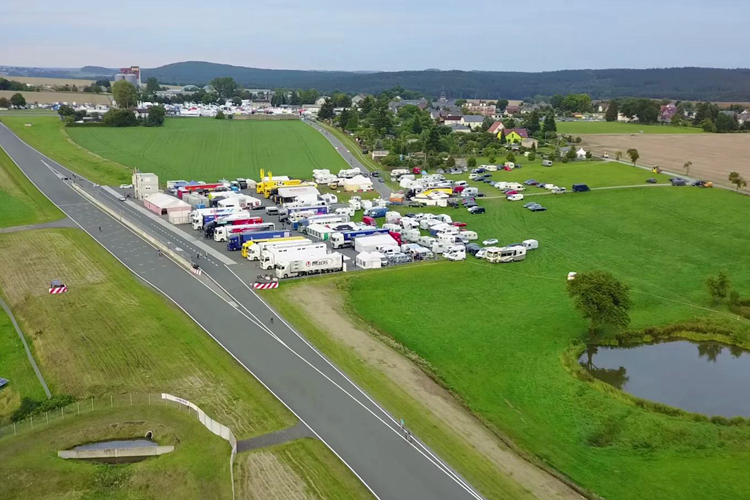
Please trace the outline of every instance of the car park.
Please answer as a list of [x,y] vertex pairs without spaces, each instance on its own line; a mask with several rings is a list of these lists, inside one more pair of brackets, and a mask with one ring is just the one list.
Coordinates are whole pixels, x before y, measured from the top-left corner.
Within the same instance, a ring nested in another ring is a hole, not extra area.
[[489,239],[485,240],[482,242],[484,246],[488,246],[497,245],[498,243],[498,239],[494,238]]

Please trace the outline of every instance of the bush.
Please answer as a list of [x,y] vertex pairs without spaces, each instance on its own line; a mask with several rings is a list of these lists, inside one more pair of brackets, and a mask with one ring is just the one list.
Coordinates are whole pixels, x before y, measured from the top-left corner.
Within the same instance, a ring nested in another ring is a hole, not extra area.
[[148,127],[162,126],[164,122],[165,116],[165,110],[163,106],[159,105],[160,106],[153,106],[149,109],[148,114],[143,124]]
[[225,119],[226,117],[223,111],[219,110],[216,115],[215,118],[216,119]]
[[129,127],[138,125],[138,120],[132,110],[126,109],[111,109],[104,115],[103,120],[107,126],[116,127]]
[[536,157],[536,153],[532,151],[532,152],[529,153],[528,157],[529,161],[535,161]]
[[73,397],[69,395],[59,395],[40,402],[29,398],[22,398],[21,405],[11,416],[11,422],[17,422],[23,420],[31,416],[54,410],[61,407],[67,406],[75,401]]

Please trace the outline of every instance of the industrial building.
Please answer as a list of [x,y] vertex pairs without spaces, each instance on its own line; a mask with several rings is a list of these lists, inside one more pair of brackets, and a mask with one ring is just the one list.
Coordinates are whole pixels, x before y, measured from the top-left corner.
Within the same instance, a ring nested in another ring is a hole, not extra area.
[[158,176],[152,173],[134,173],[132,177],[132,182],[134,190],[134,198],[141,200],[151,194],[158,192]]

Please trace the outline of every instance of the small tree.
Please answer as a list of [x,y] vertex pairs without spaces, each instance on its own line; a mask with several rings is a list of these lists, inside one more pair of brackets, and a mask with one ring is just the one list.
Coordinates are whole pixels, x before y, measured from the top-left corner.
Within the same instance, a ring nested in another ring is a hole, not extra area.
[[627,150],[627,155],[629,156],[634,168],[636,165],[636,163],[639,158],[639,153],[637,149],[632,148]]
[[726,273],[722,271],[720,271],[717,276],[709,276],[706,280],[706,285],[714,303],[718,302],[726,298],[729,293],[730,281]]
[[590,160],[592,157],[592,153],[589,149],[589,151],[586,151],[585,156],[586,158]]
[[453,156],[449,156],[446,161],[446,167],[450,168],[454,168],[456,164],[455,160]]
[[235,106],[241,106],[242,102],[242,100],[240,97],[236,96],[232,98],[232,104]]
[[10,97],[10,101],[11,105],[17,108],[20,108],[26,106],[26,101],[22,94],[18,93],[15,94]]
[[221,110],[219,110],[215,116],[215,119],[218,119],[222,120],[226,118],[226,117],[223,111]]
[[165,116],[165,108],[161,105],[156,106],[149,107],[148,115],[145,121],[145,125],[151,127],[162,126],[164,122]]
[[477,163],[477,162],[476,158],[472,156],[472,157],[469,158],[467,162],[467,166],[470,168],[475,168]]
[[689,176],[690,170],[692,165],[692,161],[688,161],[684,163],[683,167],[685,171],[685,175],[688,176]]
[[0,108],[4,108],[9,109],[11,106],[10,100],[4,97],[0,97]]
[[615,156],[617,161],[620,161],[623,155],[624,154],[620,151],[617,151]]
[[575,150],[571,147],[570,147],[566,153],[565,156],[566,159],[571,160],[575,160],[577,156],[577,154]]
[[529,153],[528,157],[529,161],[535,161],[536,157],[536,153],[533,151]]
[[612,122],[617,121],[619,108],[617,101],[612,100],[609,104],[609,106],[605,114],[605,120],[608,122]]
[[516,159],[514,154],[511,152],[509,152],[506,157],[506,161],[509,162],[515,163]]
[[737,172],[731,172],[728,177],[729,182],[736,186],[737,191],[742,188],[746,187],[747,183],[745,179]]
[[607,325],[618,327],[626,327],[630,321],[629,314],[632,304],[629,295],[629,287],[616,279],[613,275],[605,271],[593,271],[584,273],[580,273],[572,280],[568,281],[567,289],[570,297],[574,300],[575,306],[585,318],[590,321],[589,332],[593,336],[600,327]]

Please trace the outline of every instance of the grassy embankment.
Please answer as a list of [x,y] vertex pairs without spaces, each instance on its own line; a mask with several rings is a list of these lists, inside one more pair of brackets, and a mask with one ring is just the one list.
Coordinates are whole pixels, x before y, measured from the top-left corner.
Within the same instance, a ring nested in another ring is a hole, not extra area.
[[40,192],[33,186],[5,152],[0,149],[0,227],[7,227],[48,222],[62,218],[64,214],[58,209]]
[[[43,153],[55,161],[88,178],[94,182],[105,185],[114,185],[131,182],[132,171],[127,167],[96,155],[76,145],[67,134],[67,130],[57,117],[35,116],[0,116],[3,123],[7,126],[20,138],[32,147]],[[32,127],[25,127],[28,122]]]
[[[3,499],[103,498],[122,500],[153,498],[206,498],[231,499],[228,443],[205,428],[191,415],[171,407],[149,406],[132,407],[101,410],[93,413],[60,421],[19,436],[9,436],[0,441],[0,481]],[[116,439],[142,438],[148,430],[154,431],[154,440],[163,445],[175,445],[175,452],[133,464],[113,466],[58,458],[56,452],[84,443]]]
[[669,416],[644,410],[625,397],[605,393],[571,375],[563,362],[573,344],[582,340],[586,326],[564,292],[567,272],[605,269],[632,286],[632,327],[636,329],[705,317],[735,331],[736,343],[747,343],[750,329],[722,307],[712,307],[704,286],[705,277],[723,268],[729,272],[734,287],[745,296],[750,288],[750,255],[745,250],[750,231],[742,224],[749,200],[728,191],[690,188],[660,188],[605,191],[544,197],[548,212],[533,213],[503,200],[486,200],[487,214],[468,219],[481,238],[498,237],[503,244],[535,237],[541,248],[530,253],[524,262],[507,265],[493,265],[470,258],[467,262],[405,267],[386,272],[358,273],[345,278],[353,308],[367,321],[389,334],[432,365],[436,377],[461,397],[467,406],[500,432],[590,490],[610,499],[667,498],[749,498],[750,482],[735,465],[750,458],[750,426],[720,426],[689,415]]
[[692,134],[703,133],[702,129],[694,127],[680,127],[668,125],[648,125],[635,123],[615,122],[598,121],[594,122],[580,121],[567,122],[559,121],[557,124],[557,132],[564,134],[643,134]]

